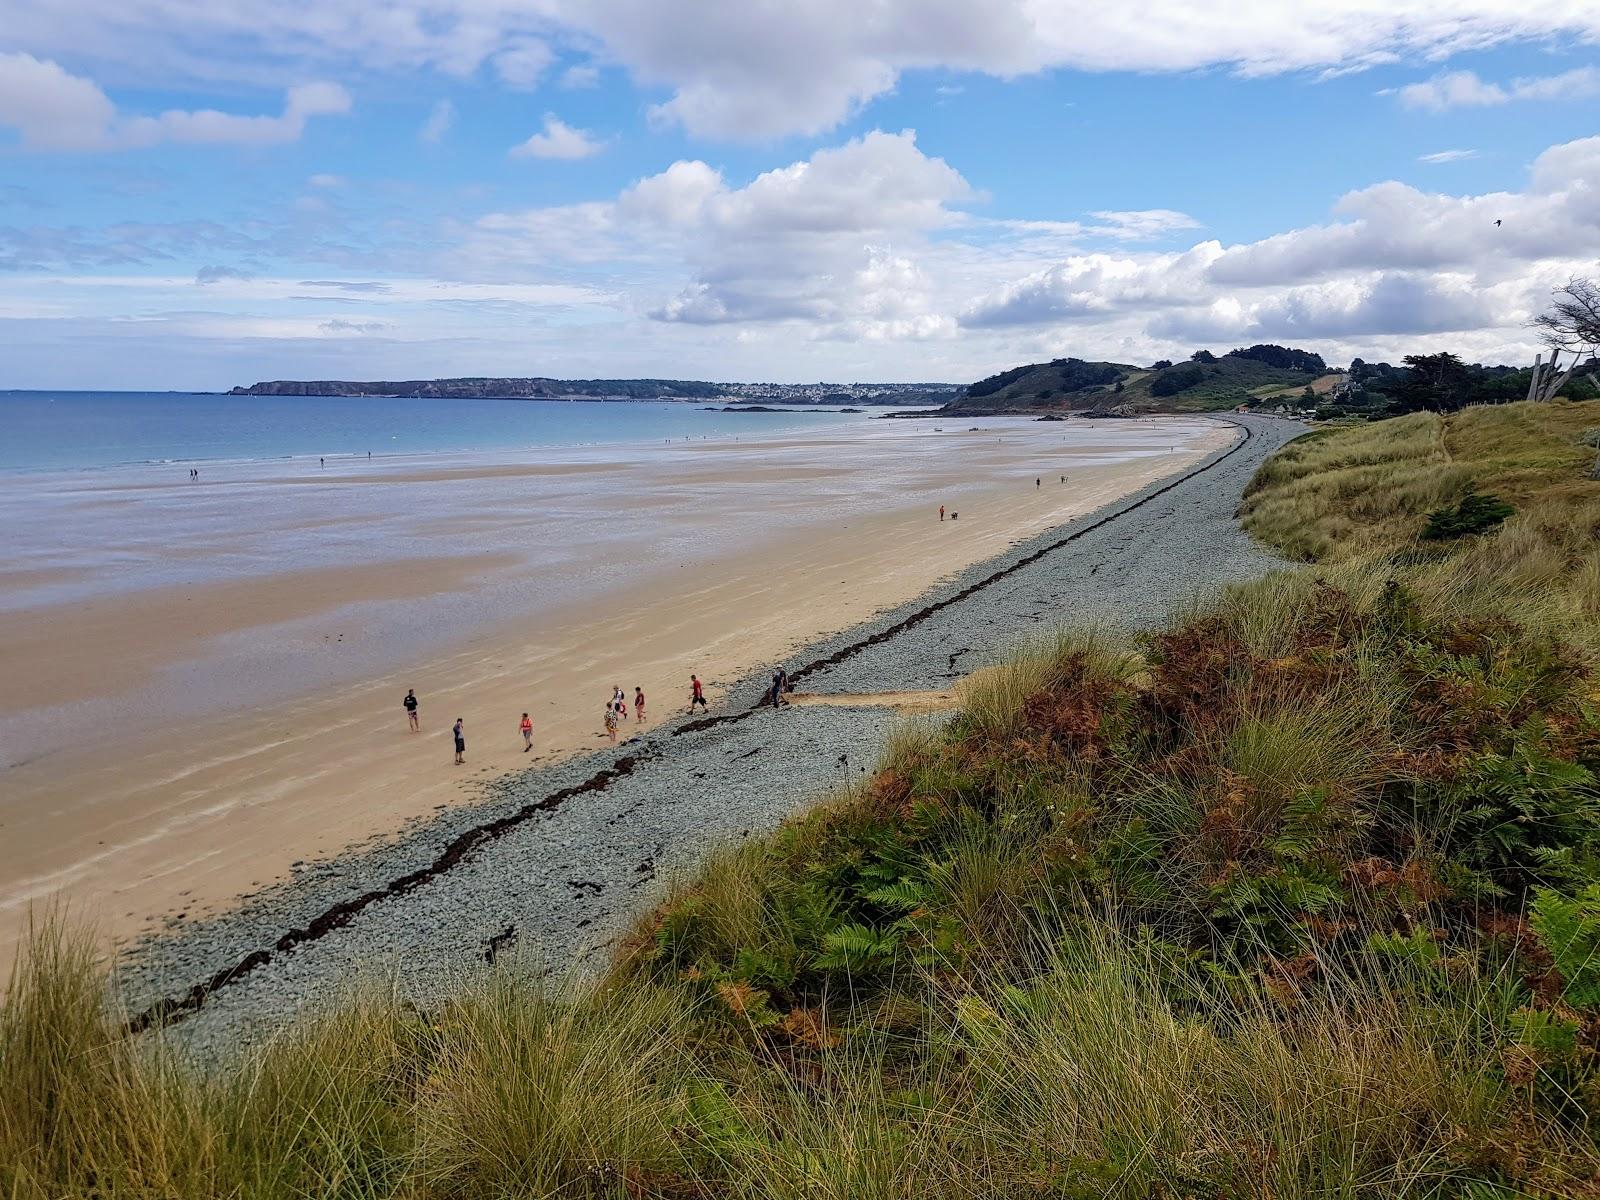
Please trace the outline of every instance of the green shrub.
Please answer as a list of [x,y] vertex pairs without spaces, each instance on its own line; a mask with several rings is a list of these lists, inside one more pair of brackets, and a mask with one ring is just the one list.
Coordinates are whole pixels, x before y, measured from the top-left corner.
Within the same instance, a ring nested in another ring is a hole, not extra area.
[[1427,515],[1427,522],[1422,535],[1426,539],[1439,540],[1483,533],[1498,526],[1515,513],[1514,507],[1495,496],[1469,491],[1455,506],[1434,510]]

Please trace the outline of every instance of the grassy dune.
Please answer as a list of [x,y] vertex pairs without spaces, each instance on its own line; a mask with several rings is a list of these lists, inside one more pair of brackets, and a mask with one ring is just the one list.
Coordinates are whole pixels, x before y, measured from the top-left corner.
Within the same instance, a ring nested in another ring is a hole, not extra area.
[[[1600,487],[1589,475],[1595,451],[1580,441],[1585,431],[1600,426],[1600,402],[1476,406],[1448,416],[1422,413],[1360,426],[1319,431],[1292,443],[1265,465],[1247,491],[1240,515],[1247,530],[1292,558],[1318,564],[1327,579],[1348,579],[1357,588],[1381,579],[1402,578],[1424,599],[1460,615],[1510,613],[1526,626],[1562,638],[1594,662],[1600,650]],[[1494,535],[1440,543],[1419,539],[1427,513],[1455,504],[1471,489],[1503,498],[1517,510]]]
[[[1594,628],[1600,613],[1600,496],[1577,432],[1600,423],[1600,404],[1470,410],[1312,435],[1266,465],[1245,503],[1248,527],[1312,566],[1237,589],[1138,641],[1071,631],[967,682],[961,714],[942,730],[911,727],[887,747],[878,773],[764,840],[721,851],[641,921],[603,982],[557,994],[505,969],[428,1014],[369,989],[239,1064],[200,1074],[156,1041],[121,1041],[102,1009],[103,982],[82,939],[57,925],[42,929],[0,1015],[0,1196],[56,1196],[1159,1197],[1600,1196],[1600,875],[1600,725]],[[1427,513],[1456,503],[1471,484],[1509,499],[1517,513],[1486,534],[1422,541]]]

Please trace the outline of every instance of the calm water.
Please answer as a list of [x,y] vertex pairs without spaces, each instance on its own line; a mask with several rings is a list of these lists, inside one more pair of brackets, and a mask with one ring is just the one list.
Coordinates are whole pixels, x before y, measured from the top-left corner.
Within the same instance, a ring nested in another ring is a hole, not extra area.
[[754,434],[867,419],[860,415],[816,412],[727,414],[703,410],[710,403],[484,400],[354,397],[265,397],[175,393],[0,391],[0,471],[107,467],[128,465],[288,459],[298,457],[362,457],[499,450]]

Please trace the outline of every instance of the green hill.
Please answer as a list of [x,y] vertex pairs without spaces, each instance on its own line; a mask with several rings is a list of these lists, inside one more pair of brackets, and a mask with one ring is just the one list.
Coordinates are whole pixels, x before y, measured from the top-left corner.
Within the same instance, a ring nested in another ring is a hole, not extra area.
[[1253,346],[1216,357],[1200,351],[1198,358],[1176,364],[1162,363],[1150,368],[1069,358],[1017,367],[974,383],[940,412],[945,415],[969,416],[1024,412],[1080,412],[1125,415],[1147,412],[1217,411],[1272,394],[1291,394],[1329,375],[1319,355],[1275,346]]

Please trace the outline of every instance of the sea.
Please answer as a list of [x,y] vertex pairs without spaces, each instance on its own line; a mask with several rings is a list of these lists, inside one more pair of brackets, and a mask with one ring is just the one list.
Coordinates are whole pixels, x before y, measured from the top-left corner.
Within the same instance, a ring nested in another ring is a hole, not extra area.
[[720,404],[689,402],[285,396],[243,396],[172,392],[0,391],[0,471],[70,470],[259,462],[500,451],[631,442],[659,443],[666,439],[736,436],[868,419],[869,415],[822,410],[722,413]]
[[[0,767],[58,746],[86,725],[160,724],[306,693],[437,657],[480,637],[570,611],[604,613],[695,576],[697,568],[825,529],[860,537],[858,519],[907,507],[959,504],[964,514],[1000,468],[964,470],[978,432],[989,457],[1004,455],[1024,485],[1069,453],[1073,470],[1163,456],[1216,428],[1204,422],[1035,423],[1024,417],[953,421],[876,419],[882,410],[733,412],[703,403],[248,396],[114,392],[0,392],[0,663],[31,661],[36,678],[13,669],[0,704]],[[112,655],[124,681],[93,681],[100,655]]]

